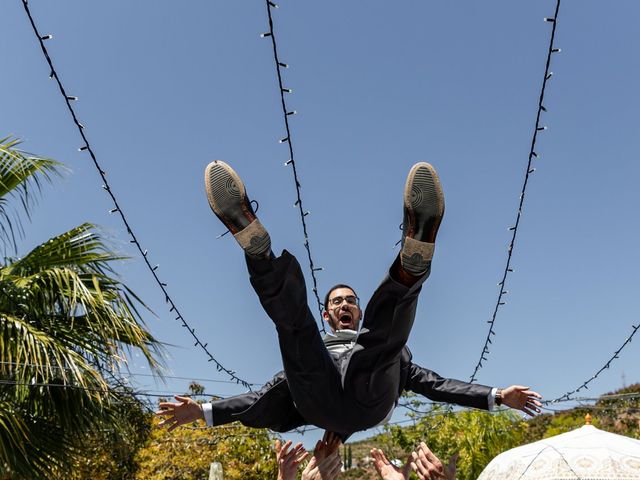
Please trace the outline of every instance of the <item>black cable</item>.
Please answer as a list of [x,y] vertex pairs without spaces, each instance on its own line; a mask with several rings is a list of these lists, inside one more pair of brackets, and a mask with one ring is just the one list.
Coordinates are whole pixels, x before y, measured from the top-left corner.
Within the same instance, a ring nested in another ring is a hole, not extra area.
[[51,39],[51,35],[41,36],[36,26],[28,5],[28,0],[21,0],[34,32],[40,44],[43,53],[50,68],[50,78],[55,80],[64,99],[74,122],[84,142],[83,146],[79,150],[88,152],[103,182],[103,188],[112,200],[114,207],[109,213],[118,213],[127,230],[127,232],[131,238],[130,243],[133,243],[141,254],[144,261],[155,281],[165,295],[165,301],[170,307],[170,312],[176,315],[175,320],[180,321],[183,327],[187,329],[195,341],[194,346],[200,347],[208,357],[208,362],[214,362],[219,372],[224,372],[237,383],[251,390],[251,384],[238,377],[235,372],[223,366],[207,349],[207,343],[203,343],[196,334],[194,328],[189,325],[180,312],[167,290],[167,284],[161,281],[157,273],[158,265],[152,265],[148,257],[148,251],[143,248],[134,233],[120,205],[107,180],[106,173],[101,167],[91,146],[84,132],[84,126],[80,123],[70,102],[76,101],[77,97],[68,95],[63,86],[49,54],[45,46],[44,41]]
[[[33,367],[43,369],[68,370],[74,370],[70,367],[54,366],[41,364],[25,363],[0,361],[0,365],[6,365],[24,367]],[[165,375],[160,376],[163,378],[194,381],[199,382],[230,384],[236,385],[236,381],[226,380],[217,380],[205,378],[200,378]],[[148,377],[155,378],[160,375],[141,373],[127,372],[126,377]],[[250,383],[251,386],[258,386],[261,384],[254,383]]]
[[608,369],[613,361],[618,358],[622,350],[631,342],[633,337],[640,328],[640,324],[631,327],[633,330],[631,334],[620,347],[616,350],[611,358],[592,376],[576,389],[572,390],[557,398],[543,403],[547,404],[564,401],[575,400],[570,398],[573,394],[580,392],[583,389],[588,389],[588,384],[597,378],[604,370]]
[[262,34],[263,38],[267,37],[271,38],[281,100],[282,109],[286,133],[286,137],[282,138],[279,142],[288,144],[289,154],[289,160],[283,165],[292,167],[297,196],[294,206],[298,207],[302,225],[304,237],[304,245],[307,253],[313,285],[312,289],[315,297],[320,315],[320,328],[322,332],[326,332],[322,319],[323,307],[318,292],[318,284],[316,276],[316,272],[324,269],[321,267],[315,267],[310,248],[308,231],[305,218],[310,212],[304,210],[302,201],[301,188],[292,143],[289,122],[289,116],[296,114],[295,110],[291,111],[287,109],[284,93],[292,93],[291,88],[285,88],[282,79],[281,68],[288,68],[288,64],[282,63],[279,59],[277,45],[274,30],[271,10],[278,7],[275,3],[269,0],[265,0],[268,15],[269,27],[269,32]]
[[480,357],[470,378],[470,382],[475,382],[478,371],[483,367],[483,361],[487,361],[487,356],[489,353],[489,346],[492,342],[491,337],[495,335],[494,325],[499,308],[504,305],[503,296],[507,294],[506,285],[507,275],[514,271],[511,267],[511,261],[516,239],[518,228],[520,223],[526,190],[530,176],[535,170],[532,166],[533,159],[538,157],[535,150],[538,133],[548,128],[540,125],[541,114],[547,110],[543,103],[547,82],[554,73],[549,70],[551,61],[552,54],[560,52],[560,49],[554,47],[554,41],[560,4],[560,0],[557,0],[554,16],[550,18],[545,18],[545,21],[552,23],[552,28],[541,91],[539,97],[537,115],[531,143],[527,166],[521,191],[515,224],[508,229],[512,232],[512,237],[508,249],[508,254],[506,264],[502,278],[498,285],[500,289],[492,318],[486,322],[490,325]]

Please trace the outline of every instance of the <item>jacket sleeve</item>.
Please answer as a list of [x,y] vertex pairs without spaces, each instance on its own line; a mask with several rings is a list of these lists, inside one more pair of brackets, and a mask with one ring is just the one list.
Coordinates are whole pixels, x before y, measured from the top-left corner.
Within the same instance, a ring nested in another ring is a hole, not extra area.
[[264,385],[261,389],[225,399],[217,400],[212,402],[213,425],[216,426],[230,423],[239,420],[243,425],[256,428],[267,428],[280,432],[284,432],[302,425],[304,421],[296,409],[291,397],[284,372],[280,372]]
[[455,379],[444,378],[432,371],[412,363],[410,363],[407,381],[405,385],[405,390],[409,390],[422,395],[434,401],[450,403],[470,407],[488,410],[488,398],[492,387],[477,384],[473,384]]

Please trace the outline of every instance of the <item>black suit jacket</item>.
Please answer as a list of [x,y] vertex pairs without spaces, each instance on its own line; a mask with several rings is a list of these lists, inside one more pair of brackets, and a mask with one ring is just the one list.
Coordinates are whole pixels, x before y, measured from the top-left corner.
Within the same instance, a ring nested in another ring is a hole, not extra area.
[[[266,428],[279,432],[285,432],[307,424],[305,420],[298,412],[292,399],[284,372],[279,372],[259,390],[233,397],[212,402],[213,425],[221,425],[237,421],[249,427]],[[412,355],[405,345],[401,356],[399,397],[403,390],[415,392],[435,401],[488,410],[488,397],[492,387],[440,377],[437,373],[412,363]]]

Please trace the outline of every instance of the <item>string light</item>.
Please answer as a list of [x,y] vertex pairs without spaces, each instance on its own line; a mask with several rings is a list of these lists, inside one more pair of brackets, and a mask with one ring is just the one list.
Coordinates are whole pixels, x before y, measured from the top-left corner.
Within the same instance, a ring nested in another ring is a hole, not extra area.
[[[296,165],[291,137],[289,122],[289,116],[297,114],[295,110],[291,111],[287,108],[284,93],[293,93],[292,89],[283,87],[281,68],[288,68],[287,64],[280,61],[278,51],[276,36],[274,32],[272,13],[272,8],[277,8],[276,4],[269,0],[265,0],[268,17],[269,29],[268,34],[262,34],[263,38],[267,37],[271,38],[273,54],[280,92],[282,111],[286,133],[286,137],[280,140],[280,143],[287,143],[289,151],[289,159],[283,164],[287,166],[291,165],[296,189],[297,199],[294,206],[298,207],[302,225],[304,238],[304,245],[307,252],[308,259],[313,285],[312,290],[316,300],[321,319],[323,310],[322,303],[318,294],[318,283],[315,273],[320,270],[315,267],[308,238],[308,230],[305,217],[310,213],[303,208],[301,193],[301,186]],[[320,328],[323,333],[326,332],[323,322],[320,320]]]
[[640,328],[640,324],[632,326],[632,333],[614,353],[612,357],[593,375],[589,379],[584,382],[577,388],[564,394],[561,396],[553,400],[545,402],[543,403],[555,403],[567,400],[571,400],[571,395],[579,392],[584,389],[588,389],[588,385],[600,375],[605,370],[609,369],[612,362],[616,359],[618,359],[621,352],[632,340],[634,336]]
[[538,105],[535,127],[533,133],[529,155],[519,201],[515,223],[508,229],[513,233],[509,244],[506,264],[502,278],[498,285],[500,289],[491,319],[487,321],[490,326],[486,336],[482,352],[478,361],[470,378],[472,383],[476,380],[478,372],[483,366],[483,361],[487,362],[487,355],[490,353],[488,347],[492,335],[495,335],[495,323],[499,308],[505,304],[502,298],[505,293],[506,282],[508,274],[513,271],[510,267],[518,229],[520,223],[524,201],[530,175],[536,171],[531,162],[538,156],[535,149],[538,134],[548,127],[540,125],[541,117],[541,113],[547,109],[543,106],[545,92],[548,80],[552,77],[552,72],[549,71],[552,54],[561,51],[554,46],[554,40],[556,31],[558,14],[560,6],[561,0],[557,0],[554,17],[550,18],[544,20],[553,24],[550,38],[545,69]]
[[157,272],[147,255],[148,251],[143,249],[128,221],[112,189],[109,185],[105,172],[101,167],[85,133],[85,129],[78,119],[71,102],[76,101],[78,97],[68,95],[55,69],[51,58],[45,46],[44,41],[38,30],[30,10],[27,0],[22,0],[23,7],[28,17],[34,33],[40,45],[41,49],[50,69],[50,78],[55,80],[62,95],[65,100],[68,109],[84,143],[84,147],[80,147],[80,151],[87,151],[102,180],[103,187],[113,202],[114,208],[110,209],[110,213],[118,213],[131,238],[130,243],[134,244],[141,254],[146,265],[157,284],[165,295],[166,302],[177,314],[176,320],[181,322],[187,329],[195,341],[195,345],[201,348],[208,357],[210,362],[214,362],[218,370],[227,374],[233,381],[251,390],[251,384],[240,378],[231,370],[225,367],[214,357],[195,333],[195,329],[190,327],[169,295],[167,289],[167,284],[161,281]]

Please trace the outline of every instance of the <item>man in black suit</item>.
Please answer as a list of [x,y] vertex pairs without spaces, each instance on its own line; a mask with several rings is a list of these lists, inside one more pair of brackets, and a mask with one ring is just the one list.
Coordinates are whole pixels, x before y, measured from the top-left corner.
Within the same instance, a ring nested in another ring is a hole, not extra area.
[[[236,421],[248,426],[285,431],[307,424],[313,424],[346,438],[353,433],[378,425],[389,419],[403,390],[415,391],[433,400],[486,409],[503,403],[531,414],[538,411],[540,395],[525,387],[513,386],[503,390],[441,377],[436,373],[413,364],[406,344],[413,324],[419,292],[430,271],[437,232],[444,213],[444,198],[437,174],[431,165],[424,163],[415,164],[409,173],[404,192],[404,214],[402,250],[367,305],[363,316],[355,290],[345,284],[336,285],[327,293],[323,315],[332,333],[321,338],[312,314],[308,307],[304,277],[296,259],[285,250],[278,258],[272,253],[270,237],[251,207],[243,182],[234,170],[224,162],[216,161],[208,165],[205,174],[205,185],[210,206],[244,249],[251,282],[265,310],[276,326],[284,369],[260,390],[200,406],[186,397],[176,397],[179,403],[163,402],[159,414],[167,417],[162,423],[172,428],[203,417],[209,425],[220,425]],[[362,329],[357,330],[362,317]]]

